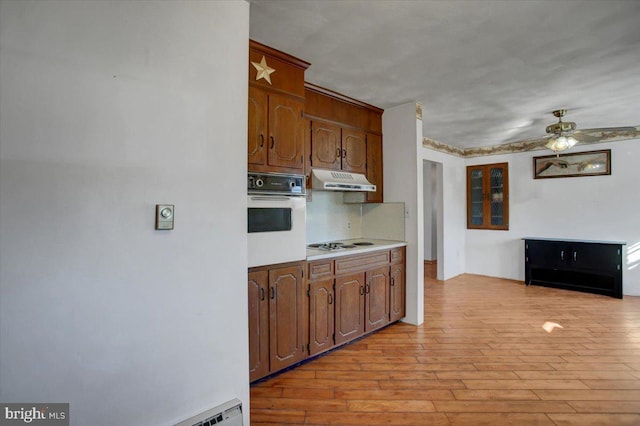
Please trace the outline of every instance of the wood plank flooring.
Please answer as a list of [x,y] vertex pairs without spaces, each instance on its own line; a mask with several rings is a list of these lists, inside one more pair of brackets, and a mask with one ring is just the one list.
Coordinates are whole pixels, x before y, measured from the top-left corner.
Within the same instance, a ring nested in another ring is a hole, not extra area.
[[[425,264],[425,322],[420,327],[399,323],[292,370],[251,387],[251,426],[297,424],[320,425],[640,425],[640,297],[626,297],[622,300],[602,296],[524,285],[520,282],[473,275],[463,275],[445,282],[433,280],[435,264]],[[542,328],[546,322],[560,325],[548,327],[549,333]]]

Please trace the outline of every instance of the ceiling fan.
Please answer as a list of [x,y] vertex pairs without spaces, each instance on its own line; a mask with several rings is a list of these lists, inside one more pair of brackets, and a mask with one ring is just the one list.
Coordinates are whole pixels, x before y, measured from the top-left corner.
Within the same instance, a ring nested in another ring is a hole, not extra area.
[[576,123],[562,121],[562,118],[567,114],[567,109],[560,109],[552,112],[554,116],[558,118],[558,122],[547,126],[546,129],[547,136],[539,137],[523,141],[533,146],[543,146],[557,153],[569,149],[577,144],[586,144],[614,140],[622,140],[640,138],[640,126],[636,127],[625,127],[597,128],[576,130]]

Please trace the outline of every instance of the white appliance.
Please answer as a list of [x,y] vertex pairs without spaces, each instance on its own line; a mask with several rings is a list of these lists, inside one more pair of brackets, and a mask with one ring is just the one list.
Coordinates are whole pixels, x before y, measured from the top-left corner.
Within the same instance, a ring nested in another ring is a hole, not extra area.
[[376,185],[370,183],[363,174],[329,170],[313,169],[312,172],[312,189],[317,190],[348,191],[353,191],[376,192]]
[[297,175],[266,173],[249,173],[248,182],[248,266],[252,267],[304,260],[306,256],[306,216],[305,179],[303,175]]
[[242,406],[241,401],[236,398],[188,419],[175,425],[176,426],[211,426],[215,425],[228,426],[243,426]]

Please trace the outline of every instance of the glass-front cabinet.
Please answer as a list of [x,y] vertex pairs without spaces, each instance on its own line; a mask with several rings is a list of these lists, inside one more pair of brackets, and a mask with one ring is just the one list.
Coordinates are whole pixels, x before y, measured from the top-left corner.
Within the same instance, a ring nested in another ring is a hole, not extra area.
[[467,229],[483,229],[508,230],[509,223],[508,218],[508,163],[498,163],[494,164],[467,166]]

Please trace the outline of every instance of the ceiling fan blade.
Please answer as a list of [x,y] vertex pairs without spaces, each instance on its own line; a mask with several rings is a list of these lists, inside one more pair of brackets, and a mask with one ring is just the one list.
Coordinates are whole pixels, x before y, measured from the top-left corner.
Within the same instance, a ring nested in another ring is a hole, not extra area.
[[576,131],[571,136],[576,139],[579,143],[594,143],[602,141],[601,137],[592,135],[587,133]]
[[603,141],[622,140],[640,138],[640,127],[613,127],[611,128],[598,128],[577,130],[573,132],[572,136],[581,143],[595,143]]
[[581,129],[575,131],[577,132],[587,133],[602,132],[624,132],[637,131],[639,127],[630,126],[626,126],[628,127],[617,127],[601,128],[597,128]]
[[554,135],[547,135],[545,136],[541,136],[524,139],[519,140],[508,143],[511,145],[516,144],[523,147],[527,147],[529,149],[533,149],[544,146]]

